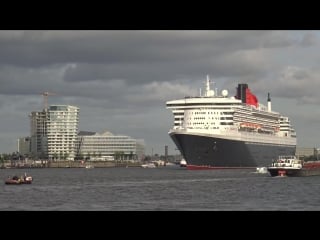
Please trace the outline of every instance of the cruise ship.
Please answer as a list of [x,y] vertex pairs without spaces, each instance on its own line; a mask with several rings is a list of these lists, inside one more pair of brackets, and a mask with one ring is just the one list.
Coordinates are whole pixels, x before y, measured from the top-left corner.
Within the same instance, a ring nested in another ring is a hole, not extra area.
[[260,103],[257,98],[251,91],[247,83],[238,84],[237,90],[234,96],[230,96],[227,90],[218,91],[217,89],[213,90],[209,76],[208,75],[205,84],[205,89],[197,97],[186,97],[182,99],[174,100],[166,102],[166,108],[172,111],[174,118],[174,122],[173,126],[169,131],[170,136],[186,161],[188,169],[208,169],[251,168],[264,167],[270,165],[270,159],[276,159],[280,155],[295,155],[297,141],[296,132],[290,121],[289,117],[284,116],[278,112],[272,110],[270,94],[267,95],[267,106]]

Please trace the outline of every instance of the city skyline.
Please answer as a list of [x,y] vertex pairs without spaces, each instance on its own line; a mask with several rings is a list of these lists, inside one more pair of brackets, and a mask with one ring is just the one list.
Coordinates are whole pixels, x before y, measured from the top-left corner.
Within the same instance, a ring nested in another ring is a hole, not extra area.
[[272,100],[272,109],[289,117],[297,132],[298,147],[319,147],[319,134],[320,126],[318,122],[320,115],[318,90],[320,85],[319,76],[320,57],[318,56],[320,31],[159,31],[121,31],[0,31],[0,84],[0,115],[1,119],[0,130],[0,152],[10,153],[17,150],[17,138],[30,135],[30,124],[28,116],[29,112],[42,110],[45,103],[41,94],[46,91],[54,93],[48,97],[48,105],[74,105],[80,107],[79,122],[79,130],[100,132],[109,131],[115,134],[127,135],[137,139],[144,139],[146,144],[146,154],[164,154],[166,144],[170,155],[178,153],[168,133],[173,123],[173,116],[170,110],[166,110],[166,101],[198,95],[208,73],[218,89],[228,89],[230,95],[235,94],[235,89],[238,83],[248,83],[251,90],[262,104],[266,105],[268,91]]

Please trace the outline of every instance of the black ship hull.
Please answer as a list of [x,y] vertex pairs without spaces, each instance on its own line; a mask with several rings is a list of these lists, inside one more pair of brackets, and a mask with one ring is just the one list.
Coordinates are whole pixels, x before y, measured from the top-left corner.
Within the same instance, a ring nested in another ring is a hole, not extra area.
[[295,145],[282,145],[259,143],[253,143],[215,137],[202,136],[172,132],[170,136],[185,159],[186,160],[188,169],[210,169],[233,168],[252,168],[268,166],[273,159],[277,159],[279,155],[295,155],[296,147]]

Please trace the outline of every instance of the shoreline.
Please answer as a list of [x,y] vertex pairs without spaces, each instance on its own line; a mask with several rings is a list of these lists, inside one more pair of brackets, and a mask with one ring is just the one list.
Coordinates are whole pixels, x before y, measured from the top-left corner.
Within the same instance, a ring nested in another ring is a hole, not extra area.
[[102,168],[123,167],[141,167],[142,162],[92,162],[70,161],[59,161],[57,162],[51,162],[39,164],[13,164],[1,165],[0,169],[21,169],[40,168],[92,168]]

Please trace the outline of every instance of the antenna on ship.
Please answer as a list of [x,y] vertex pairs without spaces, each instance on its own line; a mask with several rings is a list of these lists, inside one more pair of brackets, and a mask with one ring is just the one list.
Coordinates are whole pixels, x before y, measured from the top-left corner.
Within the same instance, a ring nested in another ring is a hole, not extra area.
[[209,75],[207,75],[206,88],[206,89],[207,94],[210,90],[210,80]]
[[271,112],[271,102],[270,93],[268,93],[267,103],[268,111]]
[[206,88],[205,96],[209,97],[213,97],[214,95],[214,91],[210,89],[210,84],[211,82],[214,83],[211,81],[210,80],[209,75],[207,75]]

